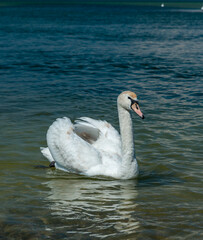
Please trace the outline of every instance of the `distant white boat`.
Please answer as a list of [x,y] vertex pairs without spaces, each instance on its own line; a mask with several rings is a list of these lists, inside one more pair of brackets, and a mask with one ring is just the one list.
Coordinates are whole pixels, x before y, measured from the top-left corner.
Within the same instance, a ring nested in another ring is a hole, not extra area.
[[203,5],[201,8],[201,11],[203,11]]
[[164,3],[163,4],[162,2],[161,7],[164,7]]

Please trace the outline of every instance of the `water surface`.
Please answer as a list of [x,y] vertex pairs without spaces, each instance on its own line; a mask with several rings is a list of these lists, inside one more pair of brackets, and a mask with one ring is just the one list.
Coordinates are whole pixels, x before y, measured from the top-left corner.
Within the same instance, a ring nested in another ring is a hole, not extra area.
[[[0,71],[1,77],[0,126],[1,132],[0,150],[1,154],[0,185],[1,194],[0,235],[2,239],[169,239],[202,239],[202,203],[203,199],[202,186],[202,138],[203,128],[202,111],[203,103],[202,84],[203,15],[201,11],[192,9],[174,9],[146,8],[123,6],[68,6],[47,7],[8,7],[0,8]],[[46,146],[46,132],[50,124],[58,117],[67,116],[74,120],[82,115],[108,121],[118,130],[116,102],[117,95],[123,90],[132,90],[136,92],[140,101],[140,106],[146,117],[144,121],[133,115],[136,154],[140,169],[140,175],[138,179],[123,181],[109,179],[89,178],[45,168],[35,168],[36,165],[49,165],[39,151],[40,146]]]

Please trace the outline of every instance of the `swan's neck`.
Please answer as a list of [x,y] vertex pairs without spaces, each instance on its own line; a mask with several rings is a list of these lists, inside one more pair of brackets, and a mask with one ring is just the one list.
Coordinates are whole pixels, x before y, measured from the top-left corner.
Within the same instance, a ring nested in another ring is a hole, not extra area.
[[122,162],[126,167],[131,165],[134,160],[135,150],[134,151],[134,146],[133,131],[132,122],[131,113],[118,104],[118,112],[119,118],[120,130],[122,145]]

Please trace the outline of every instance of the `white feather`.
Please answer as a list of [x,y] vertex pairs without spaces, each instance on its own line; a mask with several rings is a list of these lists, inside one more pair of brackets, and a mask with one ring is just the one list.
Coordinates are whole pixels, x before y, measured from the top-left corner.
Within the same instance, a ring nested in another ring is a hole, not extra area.
[[54,160],[52,156],[48,147],[44,148],[46,147],[42,147],[40,148],[41,152],[44,156],[45,157],[51,162],[55,161]]

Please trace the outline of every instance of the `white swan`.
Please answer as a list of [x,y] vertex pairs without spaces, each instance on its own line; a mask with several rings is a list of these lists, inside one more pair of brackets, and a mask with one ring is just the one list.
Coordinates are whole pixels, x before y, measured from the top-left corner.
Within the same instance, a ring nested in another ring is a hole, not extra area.
[[47,142],[48,148],[41,148],[42,153],[50,162],[55,161],[55,167],[62,170],[92,176],[106,176],[118,179],[130,179],[138,176],[138,165],[135,156],[132,124],[131,115],[131,110],[136,112],[143,120],[144,116],[140,110],[136,94],[130,91],[125,91],[118,96],[117,103],[121,136],[115,128],[114,128],[107,122],[84,117],[77,120],[73,125],[70,120],[71,119],[65,117],[57,119],[49,128],[47,134]]

